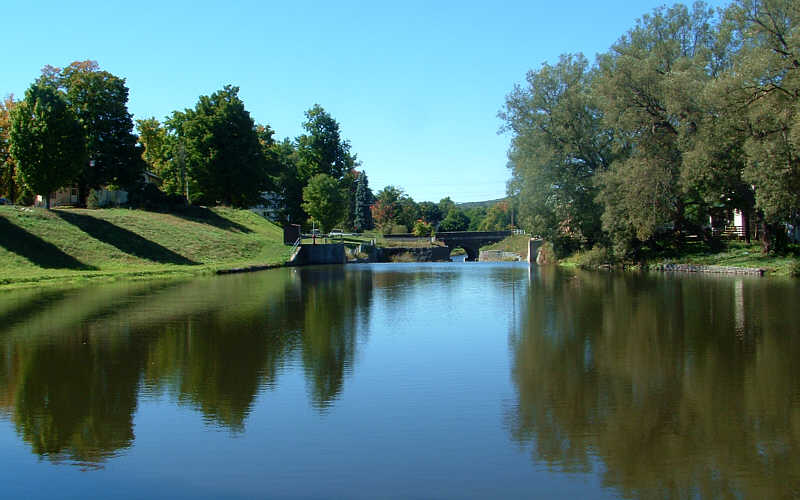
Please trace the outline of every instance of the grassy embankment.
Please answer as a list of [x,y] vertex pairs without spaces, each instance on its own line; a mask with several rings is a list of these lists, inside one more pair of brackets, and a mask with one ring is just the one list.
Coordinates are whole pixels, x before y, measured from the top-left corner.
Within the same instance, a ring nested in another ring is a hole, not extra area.
[[530,239],[530,236],[524,235],[512,235],[498,242],[482,247],[481,250],[495,250],[509,252],[513,252],[519,254],[523,259],[527,259],[528,249],[528,243]]
[[283,264],[288,257],[290,248],[283,245],[281,228],[246,210],[192,207],[177,213],[161,213],[124,209],[85,210],[81,209],[57,209],[51,210],[6,206],[0,206],[0,287],[21,286],[35,284],[76,282],[101,279],[110,280],[212,273],[219,270],[254,266]]
[[[716,266],[726,266],[764,269],[771,276],[788,276],[800,274],[800,249],[796,248],[784,255],[763,255],[758,244],[748,244],[738,241],[728,241],[721,250],[714,251],[701,242],[689,243],[679,251],[673,251],[651,256],[647,262],[652,265],[669,263]],[[610,259],[604,250],[595,250],[577,253],[559,261],[563,266],[588,267],[597,267],[604,264],[615,265],[620,264]],[[528,236],[514,235],[499,242],[483,247],[482,250],[499,250],[519,253],[524,259],[527,255]]]
[[[670,264],[684,264],[710,266],[725,266],[764,269],[769,276],[791,276],[800,274],[800,249],[792,248],[784,255],[765,255],[761,253],[760,247],[757,243],[748,244],[744,242],[732,240],[724,243],[722,249],[712,249],[701,242],[693,242],[685,245],[680,249],[667,251],[655,254],[646,259],[646,265]],[[579,252],[561,261],[562,265],[582,267],[596,267],[603,264],[616,265],[620,263],[612,260],[604,250],[594,249],[586,252]],[[625,267],[640,267],[635,265]]]

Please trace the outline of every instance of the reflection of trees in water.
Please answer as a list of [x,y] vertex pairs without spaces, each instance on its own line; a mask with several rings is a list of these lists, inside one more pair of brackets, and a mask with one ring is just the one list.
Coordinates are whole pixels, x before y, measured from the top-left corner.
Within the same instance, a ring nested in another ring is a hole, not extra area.
[[32,447],[34,453],[56,460],[66,457],[82,462],[98,462],[112,455],[119,449],[127,447],[133,442],[132,416],[137,404],[137,387],[146,354],[140,344],[121,342],[88,342],[85,332],[78,331],[58,344],[35,344],[19,347],[16,353],[21,360],[16,386],[13,419],[19,433]]
[[570,277],[553,270],[544,270],[533,279],[521,328],[514,346],[513,378],[519,390],[519,404],[510,417],[510,431],[516,440],[534,445],[534,457],[572,472],[591,469],[594,456],[604,463],[604,483],[633,498],[787,498],[800,493],[800,402],[800,340],[796,330],[799,289],[767,281],[738,283],[733,279],[718,279],[621,276],[586,274]]
[[323,271],[313,269],[301,270],[304,315],[305,319],[302,336],[302,358],[313,403],[318,408],[327,408],[341,392],[345,375],[352,370],[356,349],[358,326],[358,315],[367,305],[372,288],[372,273],[367,270],[355,273],[349,273],[340,267],[328,268]]
[[[30,444],[34,453],[56,460],[68,459],[84,463],[99,463],[133,441],[132,422],[142,384],[147,392],[165,392],[178,401],[198,409],[211,422],[240,432],[260,390],[276,386],[278,376],[296,352],[305,366],[314,407],[325,408],[340,394],[345,374],[353,367],[358,327],[366,323],[372,284],[370,271],[356,273],[285,269],[274,272],[195,281],[151,284],[103,291],[102,287],[70,292],[67,297],[54,297],[52,308],[34,313],[29,322],[17,324],[0,336],[0,405],[12,418],[21,437]],[[9,309],[17,310],[26,307],[29,299]]]

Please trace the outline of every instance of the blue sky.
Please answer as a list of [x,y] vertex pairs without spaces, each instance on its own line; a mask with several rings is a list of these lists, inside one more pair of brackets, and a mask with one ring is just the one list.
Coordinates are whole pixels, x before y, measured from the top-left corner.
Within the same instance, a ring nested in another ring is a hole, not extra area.
[[509,175],[505,160],[510,137],[496,134],[501,124],[496,116],[513,84],[522,82],[526,72],[569,52],[583,52],[589,59],[604,51],[642,15],[665,2],[651,1],[560,2],[514,1],[403,2],[355,1],[323,2],[282,1],[163,2],[38,2],[34,0],[4,4],[0,46],[5,47],[0,80],[0,95],[12,93],[21,97],[44,65],[63,66],[75,60],[96,59],[101,68],[126,79],[130,92],[129,108],[135,118],[164,117],[174,110],[193,106],[199,95],[209,94],[229,83],[240,87],[240,96],[256,122],[272,125],[280,138],[300,135],[304,111],[319,102],[339,122],[344,137],[350,140],[374,191],[390,183],[404,188],[416,201],[435,200],[448,196],[459,202],[502,198]]

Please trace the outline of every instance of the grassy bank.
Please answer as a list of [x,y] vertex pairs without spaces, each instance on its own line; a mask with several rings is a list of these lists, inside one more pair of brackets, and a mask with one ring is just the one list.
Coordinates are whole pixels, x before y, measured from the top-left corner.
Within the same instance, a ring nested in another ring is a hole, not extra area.
[[498,242],[481,248],[481,250],[494,250],[518,253],[523,259],[527,259],[528,249],[528,243],[531,237],[527,235],[512,235]]
[[[759,244],[749,244],[737,241],[728,241],[721,250],[713,250],[701,242],[689,243],[679,251],[665,252],[659,255],[654,255],[647,259],[646,264],[650,265],[665,264],[684,264],[708,266],[726,266],[764,269],[767,275],[778,276],[791,276],[800,269],[800,253],[796,247],[784,255],[762,255]],[[612,265],[619,265],[608,253],[600,249],[594,249],[589,251],[579,252],[561,261],[562,265],[592,268],[605,264]]]
[[192,207],[181,212],[168,214],[126,209],[85,210],[81,209],[58,209],[50,210],[0,206],[0,287],[103,279],[134,279],[161,276],[175,276],[208,273],[223,269],[283,263],[288,257],[289,248],[283,245],[281,228],[246,210]]

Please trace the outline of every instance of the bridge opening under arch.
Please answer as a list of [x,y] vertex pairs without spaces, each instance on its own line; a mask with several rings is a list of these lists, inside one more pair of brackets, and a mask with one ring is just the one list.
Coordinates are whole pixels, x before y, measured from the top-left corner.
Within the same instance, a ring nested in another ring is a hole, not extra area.
[[461,244],[457,245],[448,245],[449,250],[450,248],[451,256],[453,251],[459,248],[464,250],[466,259],[466,261],[477,261],[479,256],[479,248],[475,248],[471,246],[467,246]]
[[465,231],[463,232],[444,232],[436,233],[435,238],[443,243],[452,250],[459,247],[463,248],[467,254],[466,261],[477,261],[479,257],[480,248],[485,245],[497,242],[511,235],[511,231],[481,232],[473,232]]

